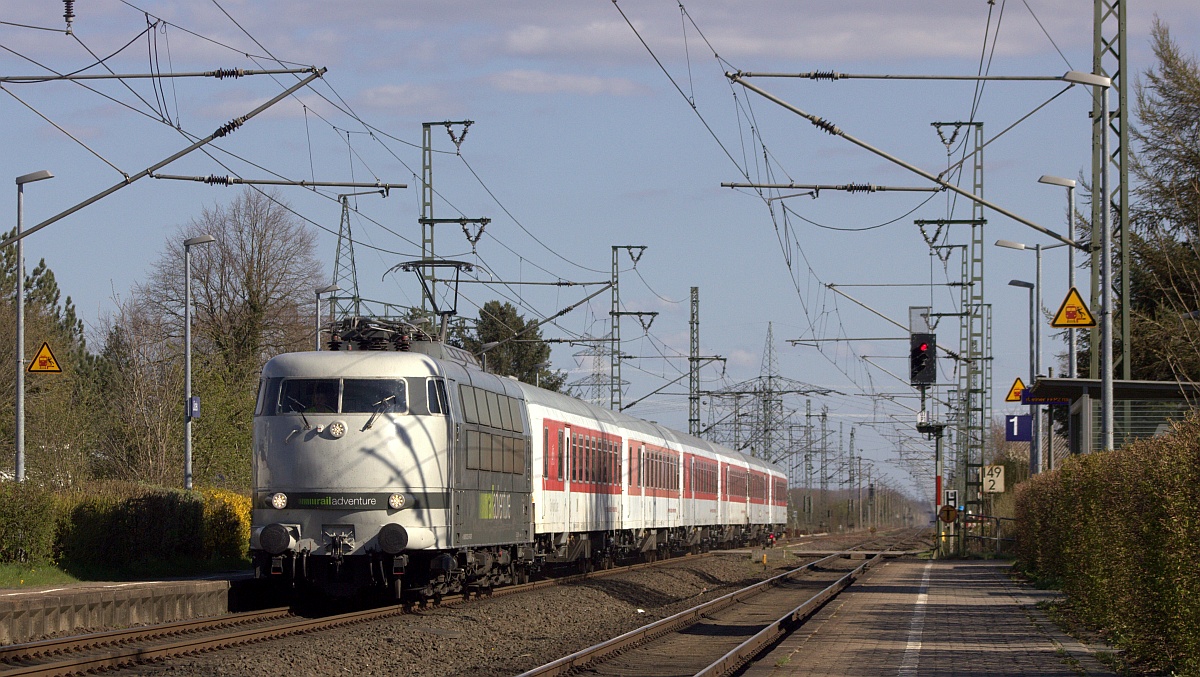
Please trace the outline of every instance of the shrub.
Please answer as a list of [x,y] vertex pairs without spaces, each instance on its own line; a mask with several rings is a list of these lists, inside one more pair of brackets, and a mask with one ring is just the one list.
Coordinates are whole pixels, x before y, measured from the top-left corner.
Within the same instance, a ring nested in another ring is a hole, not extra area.
[[127,570],[132,566],[149,565],[183,559],[200,559],[203,555],[203,499],[194,493],[122,482],[105,482],[63,495],[58,521],[57,552],[60,565],[70,570],[104,569]]
[[225,489],[215,488],[207,488],[200,491],[204,499],[203,532],[203,547],[208,556],[213,559],[244,559],[248,557],[251,513],[251,501],[249,497]]
[[1200,415],[1195,415],[1178,424],[1171,434],[1138,441],[1118,451],[1073,457],[1056,470],[1036,477],[1017,488],[1018,566],[1036,578],[1060,584],[1086,622],[1105,630],[1130,657],[1154,669],[1173,670],[1181,674],[1200,674],[1200,572],[1192,561],[1200,538]]
[[54,507],[53,494],[44,488],[28,482],[0,482],[0,562],[11,563],[46,562],[51,559],[54,533]]

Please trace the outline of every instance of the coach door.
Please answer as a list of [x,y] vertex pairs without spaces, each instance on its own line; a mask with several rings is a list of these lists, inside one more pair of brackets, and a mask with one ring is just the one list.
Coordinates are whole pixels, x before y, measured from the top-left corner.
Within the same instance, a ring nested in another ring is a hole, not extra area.
[[576,470],[575,465],[575,447],[572,429],[568,424],[563,426],[563,437],[566,447],[562,457],[564,462],[563,473],[563,520],[563,526],[564,532],[571,532],[573,512],[572,507],[572,494],[574,474]]

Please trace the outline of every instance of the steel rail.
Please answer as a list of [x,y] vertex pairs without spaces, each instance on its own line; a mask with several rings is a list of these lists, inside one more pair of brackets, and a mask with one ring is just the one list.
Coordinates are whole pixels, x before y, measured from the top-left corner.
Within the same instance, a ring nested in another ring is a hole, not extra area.
[[848,587],[868,569],[883,559],[883,553],[879,553],[826,588],[745,641],[700,672],[696,673],[695,677],[717,677],[731,674],[756,656],[780,638],[790,633],[814,614],[825,604]]
[[[681,629],[710,618],[714,614],[746,601],[771,587],[782,584],[806,571],[817,570],[822,565],[852,555],[856,550],[882,542],[882,551],[786,614],[783,618],[790,618],[798,611],[804,611],[804,619],[843,590],[864,571],[885,557],[910,554],[893,548],[896,544],[916,537],[922,530],[914,529],[897,536],[888,537],[882,534],[851,548],[842,550],[751,586],[731,593],[561,658],[523,673],[518,677],[528,677],[569,674],[600,661],[607,661],[625,652],[647,644]],[[727,660],[729,653],[703,670],[711,670],[712,666]],[[806,556],[803,551],[791,551],[798,556]],[[744,647],[740,644],[731,654]]]
[[704,616],[728,607],[745,599],[759,594],[769,587],[773,587],[811,568],[842,558],[841,553],[823,558],[753,585],[730,593],[593,646],[576,652],[519,675],[519,677],[537,677],[565,674],[574,669],[601,658],[609,656],[629,647],[651,640],[693,623]]
[[387,617],[404,613],[403,607],[393,606],[384,609],[354,612],[318,619],[308,619],[275,625],[266,628],[236,631],[222,634],[190,638],[148,646],[144,644],[105,649],[83,656],[62,659],[55,662],[29,666],[15,666],[4,670],[3,675],[62,675],[118,668],[191,653],[273,639],[311,631],[330,628]]
[[28,642],[0,647],[0,663],[7,664],[22,660],[31,660],[46,654],[85,650],[98,645],[124,643],[187,633],[200,632],[231,626],[284,618],[292,613],[287,606],[215,617],[200,618],[155,625],[121,629],[83,635],[78,635]]
[[[254,623],[271,623],[288,617],[291,611],[284,607],[213,618],[201,619],[45,640],[0,648],[0,675],[62,675],[118,668],[193,653],[235,646],[380,619],[408,613],[410,609],[401,603],[381,608],[351,612],[339,615],[273,624],[263,628],[236,627],[224,633],[213,632]],[[628,572],[691,561],[720,554],[720,550],[623,566],[487,590],[485,596],[502,596],[595,579]],[[469,601],[472,591],[465,591],[462,596],[440,601],[440,606],[454,606]],[[48,657],[52,660],[34,665],[19,665],[21,661],[41,660]],[[165,642],[161,640],[185,634],[196,636]],[[158,642],[147,647],[147,642]]]

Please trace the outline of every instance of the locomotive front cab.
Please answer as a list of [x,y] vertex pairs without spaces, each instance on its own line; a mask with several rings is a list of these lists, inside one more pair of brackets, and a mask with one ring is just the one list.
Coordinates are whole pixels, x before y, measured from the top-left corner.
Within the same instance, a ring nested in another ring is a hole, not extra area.
[[447,546],[451,436],[450,411],[445,381],[435,361],[416,353],[327,352],[281,354],[264,367],[254,422],[253,484],[255,488],[251,540],[256,576],[297,585],[311,585],[333,596],[346,596],[363,589],[386,586],[399,593],[401,579],[411,559]]

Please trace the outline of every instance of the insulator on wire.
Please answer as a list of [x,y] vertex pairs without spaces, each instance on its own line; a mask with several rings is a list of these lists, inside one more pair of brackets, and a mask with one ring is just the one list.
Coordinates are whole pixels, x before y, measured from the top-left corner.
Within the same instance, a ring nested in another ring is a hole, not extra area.
[[220,138],[225,136],[239,128],[245,121],[245,116],[234,119],[224,125],[214,132],[214,138]]
[[74,0],[64,0],[64,14],[63,16],[66,22],[66,33],[71,34],[73,18],[74,20],[75,16],[73,9],[74,7]]
[[218,79],[233,78],[239,78],[245,75],[244,69],[240,68],[233,68],[229,69],[218,69],[212,72],[212,76]]
[[835,80],[840,79],[841,75],[840,73],[833,71],[817,71],[810,74],[810,79],[817,80]]
[[876,192],[876,187],[871,184],[859,184],[851,183],[846,185],[846,191],[850,193],[861,192]]
[[833,135],[840,135],[841,133],[840,129],[833,123],[821,118],[817,118],[810,121],[815,125],[815,126]]
[[227,176],[213,175],[203,178],[203,182],[210,185],[231,185],[231,179]]

